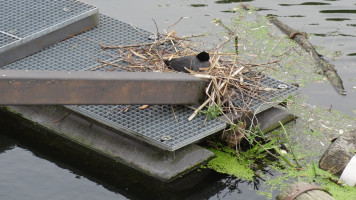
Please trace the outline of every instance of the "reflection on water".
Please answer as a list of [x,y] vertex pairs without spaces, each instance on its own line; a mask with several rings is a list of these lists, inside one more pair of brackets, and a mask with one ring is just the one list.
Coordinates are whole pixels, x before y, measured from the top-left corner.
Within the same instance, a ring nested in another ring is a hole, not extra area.
[[[23,200],[43,200],[48,199],[52,200],[61,199],[101,199],[105,200],[126,199],[124,196],[108,190],[94,182],[90,181],[86,178],[82,176],[74,174],[73,172],[63,168],[45,159],[35,156],[32,152],[12,144],[12,148],[0,153],[0,193],[1,199],[8,200],[16,199]],[[0,136],[1,140],[5,138]]]
[[329,3],[315,2],[303,2],[305,3],[295,4],[279,4],[277,5],[284,6],[289,6],[304,5],[332,5]]
[[324,20],[331,21],[343,21],[350,20],[352,19],[346,18],[327,18]]
[[2,122],[7,120],[0,120],[0,126],[2,131],[16,138],[16,140],[0,134],[0,199],[11,200],[15,199],[24,200],[49,200],[69,199],[84,200],[91,199],[95,200],[100,199],[104,200],[123,199],[153,199],[157,200],[182,199],[209,199],[236,198],[261,200],[266,198],[257,195],[253,189],[259,187],[259,181],[241,181],[231,176],[223,175],[207,169],[198,170],[168,183],[161,182],[118,163],[107,162],[107,159],[103,159],[92,154],[81,154],[79,149],[64,145],[63,149],[56,146],[49,148],[45,145],[57,140],[58,139],[39,139],[38,135],[42,135],[33,131],[23,134],[23,128],[7,127]]
[[321,10],[318,12],[323,13],[336,13],[351,14],[356,14],[356,10]]
[[195,7],[205,7],[209,5],[205,4],[190,4],[190,6]]
[[218,0],[220,1],[216,1],[213,3],[220,4],[228,4],[235,3],[250,2],[254,0]]

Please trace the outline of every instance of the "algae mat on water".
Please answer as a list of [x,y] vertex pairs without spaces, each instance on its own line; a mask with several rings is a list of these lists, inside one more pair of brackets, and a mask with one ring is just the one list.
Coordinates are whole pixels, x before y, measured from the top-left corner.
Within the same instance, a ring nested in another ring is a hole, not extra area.
[[[288,104],[287,110],[295,115],[299,118],[285,126],[285,130],[280,128],[266,135],[270,138],[278,138],[279,145],[284,145],[289,150],[293,149],[293,154],[290,152],[284,152],[283,156],[278,159],[271,162],[266,169],[271,173],[262,173],[252,170],[249,163],[254,163],[254,160],[239,159],[234,149],[223,148],[223,151],[209,148],[217,157],[209,162],[206,166],[219,172],[236,176],[239,179],[252,181],[256,174],[263,180],[257,193],[271,199],[272,195],[286,187],[292,182],[303,181],[320,185],[329,191],[336,200],[356,199],[356,189],[348,186],[341,186],[335,183],[338,178],[331,174],[318,168],[317,165],[319,159],[330,143],[332,138],[336,137],[341,134],[356,127],[356,119],[337,111],[333,111],[329,108],[320,107],[306,104],[305,97],[296,97],[286,103]],[[294,42],[290,40],[271,25],[266,17],[256,15],[254,11],[247,11],[240,8],[233,9],[238,15],[230,21],[230,29],[235,30],[239,40],[239,56],[241,60],[248,60],[255,63],[267,63],[271,61],[277,61],[274,67],[268,69],[264,72],[273,77],[289,83],[298,83],[302,88],[310,83],[325,82],[325,78],[316,73],[317,69],[310,56]],[[326,56],[333,53],[325,52],[322,47],[317,50],[320,51]],[[236,51],[232,43],[229,51]],[[294,167],[286,163],[286,158]]]

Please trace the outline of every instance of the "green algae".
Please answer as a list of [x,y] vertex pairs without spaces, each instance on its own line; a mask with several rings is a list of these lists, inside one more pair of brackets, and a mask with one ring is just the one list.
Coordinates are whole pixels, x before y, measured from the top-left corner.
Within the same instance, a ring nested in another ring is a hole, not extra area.
[[[290,83],[297,83],[303,87],[312,82],[326,82],[326,80],[321,74],[314,73],[319,69],[309,54],[298,44],[294,41],[289,39],[286,35],[282,33],[270,23],[268,17],[257,15],[254,8],[247,11],[239,7],[232,10],[236,11],[236,16],[229,22],[223,22],[219,19],[215,19],[213,22],[224,27],[226,27],[237,36],[239,45],[239,60],[248,63],[261,64],[261,70],[268,75],[283,81]],[[224,52],[235,52],[235,44],[232,42],[225,46]],[[318,52],[325,52],[326,50],[318,46]]]
[[[281,127],[267,134],[269,138],[278,138],[279,142],[288,148],[292,148],[294,152],[294,156],[290,153],[283,154],[283,157],[294,164],[296,159],[301,166],[299,169],[289,167],[282,159],[273,162],[267,167],[273,175],[268,174],[262,175],[264,180],[261,186],[262,189],[256,192],[271,200],[273,191],[280,191],[287,187],[293,182],[302,181],[320,185],[332,194],[335,199],[356,199],[356,189],[351,187],[338,185],[333,180],[339,179],[328,172],[321,170],[315,165],[329,145],[332,139],[356,127],[356,119],[341,112],[320,106],[308,105],[306,97],[300,95],[292,99],[294,101],[288,101],[286,110],[298,117],[293,123],[288,123],[285,127],[288,137]],[[230,30],[234,30],[239,40],[239,59],[243,62],[247,62],[259,64],[263,64],[274,61],[279,61],[268,65],[268,69],[264,71],[267,75],[288,83],[297,83],[302,87],[312,83],[326,83],[326,78],[317,73],[318,69],[311,57],[308,53],[292,40],[291,40],[270,24],[268,18],[256,15],[255,11],[246,11],[238,7],[234,11],[237,16],[233,18],[228,26]],[[257,172],[254,172],[250,167],[249,163],[253,163],[253,160],[238,159],[235,153],[210,149],[218,157],[208,163],[207,167],[226,174],[234,175],[238,178],[246,180],[251,180]],[[333,52],[327,52],[323,47],[317,47],[317,51],[328,57],[336,58],[342,53],[338,52],[336,56],[333,56]],[[235,48],[233,42],[226,49],[227,52],[234,52]]]
[[253,180],[254,175],[254,171],[249,168],[249,163],[244,160],[239,160],[236,155],[236,154],[233,149],[224,148],[224,151],[217,150],[212,148],[208,149],[213,152],[216,156],[217,157],[213,159],[204,166],[207,168],[209,168],[221,173],[233,175],[240,179],[245,180]]
[[[333,180],[339,179],[328,172],[318,168],[314,163],[318,163],[320,157],[331,142],[331,138],[340,135],[340,130],[347,131],[356,126],[356,122],[355,118],[346,115],[338,111],[331,111],[327,108],[318,106],[302,105],[296,103],[296,105],[291,106],[291,110],[296,109],[299,105],[299,114],[310,120],[305,120],[301,118],[297,119],[295,122],[284,125],[285,132],[282,127],[274,130],[267,135],[270,138],[278,138],[279,142],[285,144],[288,148],[292,148],[301,167],[296,169],[288,166],[282,159],[273,162],[267,167],[273,175],[260,175],[265,181],[260,185],[265,189],[256,192],[270,200],[272,197],[272,192],[281,191],[292,183],[302,181],[320,185],[326,189],[336,200],[351,199],[356,199],[356,189],[352,187],[338,185]],[[211,149],[217,157],[209,163],[207,167],[222,173],[233,175],[240,179],[247,180],[251,180],[256,172],[249,168],[249,163],[254,161],[239,160],[233,150],[227,150],[224,147],[222,151]],[[295,163],[293,155],[289,153],[282,155],[291,162]],[[286,136],[285,131],[288,133],[288,137]],[[301,105],[304,109],[300,109]]]
[[[307,164],[303,169],[284,168],[286,169],[275,168],[276,171],[278,171],[278,175],[272,177],[268,177],[265,183],[269,188],[270,191],[276,191],[276,190],[280,191],[287,187],[292,183],[297,182],[306,182],[314,184],[320,185],[328,191],[336,200],[355,199],[356,197],[356,189],[352,187],[346,186],[342,186],[334,182],[338,179],[338,178],[330,173],[319,168],[311,164]],[[265,195],[266,192],[262,192],[261,195]]]

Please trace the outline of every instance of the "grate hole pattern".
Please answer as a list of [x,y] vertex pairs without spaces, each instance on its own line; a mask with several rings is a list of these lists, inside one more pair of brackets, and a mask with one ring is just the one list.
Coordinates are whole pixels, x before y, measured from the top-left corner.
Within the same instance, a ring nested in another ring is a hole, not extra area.
[[87,11],[94,9],[96,7],[74,0],[20,0],[22,1],[14,0],[0,0],[0,30],[6,32],[10,33],[18,37],[23,38],[47,28],[48,28],[68,19],[72,18]]
[[0,47],[7,45],[15,41],[17,41],[17,39],[4,34],[0,33]]
[[[130,25],[100,14],[100,23],[96,28],[56,44],[41,51],[33,55],[16,62],[10,64],[6,66],[6,69],[29,70],[42,70],[59,71],[63,70],[70,71],[77,71],[88,70],[97,67],[99,64],[97,60],[102,60],[109,61],[117,58],[117,50],[102,50],[99,44],[110,45],[114,46],[119,45],[124,45],[150,42],[147,35],[139,33]],[[140,32],[150,34],[146,31],[140,30]]]
[[[77,106],[70,106],[70,108],[81,112],[90,117],[94,117],[98,120],[105,124],[125,132],[129,132],[133,136],[141,138],[161,148],[169,150],[174,150],[194,142],[200,139],[225,128],[226,124],[216,119],[208,121],[203,127],[205,116],[198,116],[193,120],[189,122],[188,117],[192,114],[192,110],[183,106],[173,106],[173,108],[168,105],[150,105],[147,109],[143,110],[138,109],[139,105],[131,106],[126,113],[122,111],[128,106],[122,105],[79,105]],[[164,141],[160,140],[162,136],[168,136],[172,138],[172,140]]]
[[[272,91],[263,91],[258,93],[259,97],[258,98],[254,97],[250,97],[246,94],[244,94],[237,92],[237,95],[232,101],[235,106],[241,107],[251,111],[253,113],[257,114],[276,105],[289,96],[294,94],[298,92],[299,88],[295,86],[287,84],[278,80],[265,76],[259,81],[261,85],[267,88],[275,89]],[[286,84],[287,88],[282,89],[278,87],[281,84]]]

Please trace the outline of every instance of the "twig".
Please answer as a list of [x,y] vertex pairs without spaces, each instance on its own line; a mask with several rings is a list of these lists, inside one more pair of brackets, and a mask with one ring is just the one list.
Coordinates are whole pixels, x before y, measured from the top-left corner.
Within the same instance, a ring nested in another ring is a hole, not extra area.
[[193,113],[188,119],[188,121],[190,121],[198,114],[200,110],[204,108],[211,100],[210,98],[207,100],[196,109]]
[[56,120],[52,121],[52,123],[56,123],[67,117],[70,113],[66,113],[65,115]]
[[[156,29],[156,34],[158,40],[160,37],[158,27],[156,21],[152,18],[153,23],[154,22]],[[155,41],[156,43],[156,39],[155,37]]]
[[184,17],[180,17],[177,21],[168,27],[168,30],[180,22],[183,18]]
[[118,112],[127,112],[131,107],[131,105],[129,105],[125,107]]
[[[145,43],[139,44],[130,45],[114,46],[105,46],[99,43],[100,47],[103,49],[114,49],[129,48],[135,47],[150,46],[154,44],[157,44],[157,42],[153,42],[149,43]],[[158,42],[158,44],[162,44],[165,42]]]
[[175,112],[173,106],[171,104],[171,108],[175,119],[177,123],[179,122],[175,114]]

